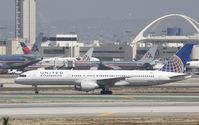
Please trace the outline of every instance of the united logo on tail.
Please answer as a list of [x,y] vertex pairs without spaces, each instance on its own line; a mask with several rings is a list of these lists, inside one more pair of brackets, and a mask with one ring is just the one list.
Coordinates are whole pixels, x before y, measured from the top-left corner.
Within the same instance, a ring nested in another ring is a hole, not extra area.
[[184,68],[182,60],[177,56],[175,55],[171,57],[160,70],[162,71],[173,72],[178,72],[179,73],[184,71]]
[[188,43],[184,45],[176,54],[177,55],[172,56],[167,62],[166,61],[164,65],[160,70],[160,71],[173,72],[182,73],[184,72],[184,68],[186,64],[190,57],[191,52],[193,47],[193,44]]

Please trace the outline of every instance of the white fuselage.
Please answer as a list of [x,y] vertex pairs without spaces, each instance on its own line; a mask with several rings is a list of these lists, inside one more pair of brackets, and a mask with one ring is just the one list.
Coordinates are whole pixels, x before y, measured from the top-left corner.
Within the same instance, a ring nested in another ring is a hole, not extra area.
[[194,69],[199,69],[199,61],[188,61],[187,64],[187,68],[194,68],[192,69],[196,68]]
[[[41,61],[35,64],[35,66],[45,67],[48,66],[46,67],[51,66],[61,66],[69,62],[70,60],[72,62],[79,61],[78,58],[74,57],[54,57],[52,58],[48,58],[44,59]],[[99,59],[97,58],[92,57],[90,60],[91,61],[99,61]]]
[[186,74],[182,73],[163,72],[161,71],[147,71],[127,70],[36,70],[32,71],[29,71],[22,74],[14,81],[17,83],[27,85],[76,85],[81,84],[82,81],[90,81],[94,82],[98,84],[108,84],[107,82],[115,81],[113,82],[115,83],[111,86],[121,86],[125,85],[136,86],[144,86],[161,84],[185,79]]

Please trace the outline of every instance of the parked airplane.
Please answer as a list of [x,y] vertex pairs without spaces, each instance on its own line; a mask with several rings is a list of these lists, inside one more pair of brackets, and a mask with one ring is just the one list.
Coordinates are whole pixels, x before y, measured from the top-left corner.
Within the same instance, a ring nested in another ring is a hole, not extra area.
[[187,64],[187,68],[195,69],[199,69],[199,61],[188,61]]
[[114,86],[146,86],[163,84],[176,81],[182,80],[187,78],[191,78],[189,74],[183,73],[184,72],[184,68],[192,50],[193,45],[191,44],[186,44],[175,54],[177,55],[172,56],[168,62],[166,62],[164,66],[159,70],[148,70],[144,71],[138,70],[35,70],[26,72],[21,74],[15,81],[16,83],[26,85],[30,85],[34,86],[35,92],[36,93],[38,93],[37,86],[40,85],[74,85],[75,89],[88,92],[89,91],[93,91],[96,89],[102,89],[101,94],[112,94],[112,91],[109,89]]
[[90,61],[99,61],[99,59],[94,57],[92,57],[93,52],[93,48],[91,48],[81,57],[58,57],[46,58],[37,63],[36,63],[33,65],[29,67],[36,68],[42,68],[40,67],[46,68],[59,67],[66,66],[71,68],[75,66],[73,66],[74,64],[74,62],[79,61],[79,62]]
[[33,46],[31,50],[28,54],[22,54],[6,55],[0,55],[0,69],[22,69],[28,66],[38,62],[41,60],[40,51],[41,45],[41,41],[43,33],[42,35],[41,33]]
[[96,62],[89,61],[79,62],[81,61],[76,61],[74,65],[74,69],[91,69],[93,67],[97,67],[97,69],[101,70],[112,69],[116,69],[114,70],[120,69],[127,70],[134,69],[132,70],[139,69],[152,69],[152,65],[153,65],[152,63],[155,57],[156,52],[157,50],[157,46],[153,46],[153,47],[149,49],[141,59],[137,61],[94,61]]
[[[186,70],[191,71],[189,70],[194,71],[199,70],[199,61],[188,61],[186,65]],[[153,66],[153,69],[158,70],[159,69],[164,65],[163,62],[158,62],[157,64]]]
[[158,70],[162,68],[164,64],[163,62],[159,62],[153,66],[154,71],[155,70]]
[[[93,52],[93,48],[91,48],[81,57],[56,57],[43,59],[40,63],[52,62],[55,63],[53,62],[58,61],[59,64],[60,62],[63,63],[65,61],[99,61],[99,59],[94,57],[92,57]],[[22,48],[24,54],[25,54],[29,53],[30,49],[28,47],[24,42],[20,42],[20,44]]]

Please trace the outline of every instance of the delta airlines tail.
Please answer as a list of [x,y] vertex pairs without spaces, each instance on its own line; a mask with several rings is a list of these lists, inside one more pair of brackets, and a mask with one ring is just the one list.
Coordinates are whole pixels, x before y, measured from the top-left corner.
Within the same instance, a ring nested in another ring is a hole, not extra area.
[[147,71],[139,70],[35,70],[26,72],[21,74],[15,81],[17,84],[31,85],[35,87],[35,93],[38,93],[37,86],[40,85],[74,85],[76,90],[86,91],[86,92],[95,90],[96,89],[102,89],[101,94],[112,94],[112,91],[109,89],[114,86],[147,86],[156,85],[183,80],[191,77],[190,76],[189,74],[183,73],[184,71],[184,67],[191,53],[193,46],[192,44],[186,44],[175,55],[167,62],[165,64],[160,70],[145,70]]
[[22,50],[24,54],[28,54],[30,51],[29,47],[23,42],[20,42],[20,46],[22,47]]
[[40,33],[36,40],[36,41],[33,45],[31,49],[23,42],[20,42],[20,47],[21,45],[24,54],[29,54],[33,55],[40,56],[41,49],[41,45],[43,37],[43,33]]
[[[31,51],[29,53],[27,50],[27,54],[21,54],[5,55],[1,55],[0,58],[0,68],[3,69],[18,69],[22,70],[26,67],[36,63],[40,61],[42,59],[40,55],[41,41],[41,40],[42,39],[38,39],[35,43]],[[28,49],[26,48],[23,47],[25,47],[27,47],[27,46],[23,46],[23,45],[25,44],[20,44],[22,45],[24,50]],[[41,38],[41,34],[40,37]]]

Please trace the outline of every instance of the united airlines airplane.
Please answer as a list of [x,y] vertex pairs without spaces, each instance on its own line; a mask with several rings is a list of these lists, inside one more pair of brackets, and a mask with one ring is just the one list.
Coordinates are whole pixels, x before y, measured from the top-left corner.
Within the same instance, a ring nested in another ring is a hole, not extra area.
[[148,70],[144,71],[138,70],[39,70],[29,71],[22,74],[15,80],[16,83],[26,85],[30,85],[34,86],[35,92],[36,93],[38,93],[37,86],[40,85],[74,85],[76,90],[86,91],[86,92],[90,91],[94,91],[96,89],[102,89],[101,94],[112,94],[112,92],[110,88],[114,86],[147,86],[163,84],[181,80],[192,77],[188,74],[184,72],[184,68],[188,60],[193,47],[193,45],[188,43],[183,46],[176,54],[177,55],[172,56],[169,61],[165,62],[164,66],[159,70]]

